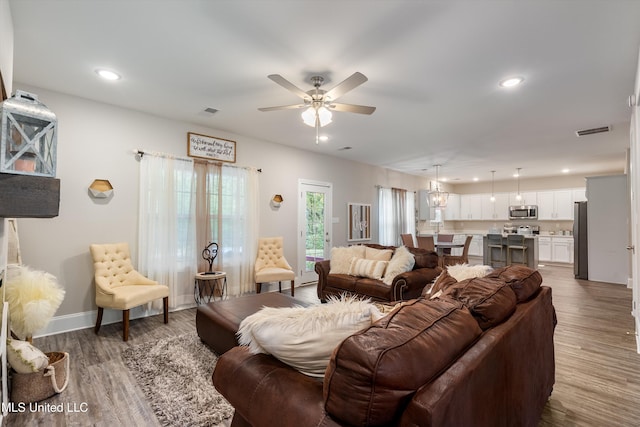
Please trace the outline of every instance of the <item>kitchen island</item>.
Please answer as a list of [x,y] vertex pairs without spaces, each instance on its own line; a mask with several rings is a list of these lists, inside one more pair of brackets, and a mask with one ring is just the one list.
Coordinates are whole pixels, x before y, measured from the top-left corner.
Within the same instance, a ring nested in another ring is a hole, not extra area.
[[[538,235],[525,235],[524,243],[527,248],[525,255],[526,255],[524,265],[533,269],[537,269],[539,260]],[[489,265],[489,250],[487,246],[488,240],[486,234],[483,237],[483,264]],[[519,250],[513,250],[512,252],[513,258],[512,263],[522,263],[522,252]],[[502,234],[502,238],[503,254],[506,259],[507,251],[507,234]],[[494,257],[498,258],[499,248],[491,248],[494,252]],[[503,265],[496,263],[496,268]]]

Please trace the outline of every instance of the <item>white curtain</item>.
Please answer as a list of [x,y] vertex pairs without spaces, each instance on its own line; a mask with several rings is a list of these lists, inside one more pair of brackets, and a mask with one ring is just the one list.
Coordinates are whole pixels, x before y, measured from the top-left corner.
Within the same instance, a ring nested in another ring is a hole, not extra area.
[[195,178],[193,161],[189,159],[180,159],[145,153],[140,161],[139,237],[138,246],[138,270],[144,275],[169,287],[169,302],[172,309],[194,304],[193,287],[194,275],[197,271],[197,257],[199,253],[196,243],[195,198]]
[[405,190],[393,188],[387,188],[379,187],[378,192],[378,214],[379,236],[380,244],[398,246],[402,244],[401,239],[401,234],[406,233],[415,233],[415,203],[413,194]]

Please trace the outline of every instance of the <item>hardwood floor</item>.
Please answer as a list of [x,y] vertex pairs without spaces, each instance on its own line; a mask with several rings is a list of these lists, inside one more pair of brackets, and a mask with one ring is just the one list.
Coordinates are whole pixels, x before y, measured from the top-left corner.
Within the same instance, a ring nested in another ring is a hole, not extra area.
[[[556,382],[553,393],[545,410],[539,426],[640,426],[640,356],[636,352],[634,325],[631,315],[631,290],[620,285],[574,280],[572,268],[548,266],[540,269],[545,285],[552,287],[558,323],[555,333],[556,367]],[[86,402],[87,412],[37,412],[11,413],[4,421],[7,426],[53,425],[58,426],[110,426],[119,425],[156,426],[160,425],[147,401],[122,361],[121,353],[125,348],[147,341],[160,339],[195,331],[195,308],[170,314],[169,325],[162,324],[162,315],[131,321],[129,342],[122,342],[122,324],[104,325],[98,336],[88,329],[35,339],[33,343],[44,351],[69,351],[71,359],[71,375],[68,389],[61,394],[45,401],[53,405],[61,404],[75,406],[80,411],[82,402]],[[307,302],[318,303],[315,285],[296,287],[296,298]]]

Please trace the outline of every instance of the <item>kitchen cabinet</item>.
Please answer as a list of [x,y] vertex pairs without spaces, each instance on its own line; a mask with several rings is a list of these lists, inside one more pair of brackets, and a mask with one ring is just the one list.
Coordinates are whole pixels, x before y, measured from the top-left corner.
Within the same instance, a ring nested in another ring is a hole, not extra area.
[[419,190],[416,194],[417,199],[415,203],[417,208],[416,216],[417,220],[424,221],[428,221],[432,219],[432,213],[428,203],[428,190]]
[[561,237],[555,236],[551,239],[552,245],[552,261],[562,263],[573,263],[573,258],[574,254],[573,247],[574,246],[573,237]]
[[509,206],[524,205],[537,205],[538,203],[537,196],[536,192],[520,192],[521,200],[517,200],[517,192],[512,192],[514,193],[509,193]]
[[482,220],[482,194],[464,194],[460,196],[460,220]]
[[542,191],[537,193],[538,213],[538,220],[573,220],[573,209],[572,190],[566,189],[568,190],[558,190]]
[[586,188],[574,188],[576,189],[572,189],[572,201],[575,202],[587,201],[586,192]]
[[449,221],[454,220],[460,220],[460,194],[449,194],[446,208],[444,210],[444,219]]
[[552,246],[551,242],[552,238],[550,237],[538,237],[539,255],[539,262],[552,262]]
[[495,201],[491,202],[491,194],[481,194],[481,215],[483,220],[508,220],[509,193],[494,193]]

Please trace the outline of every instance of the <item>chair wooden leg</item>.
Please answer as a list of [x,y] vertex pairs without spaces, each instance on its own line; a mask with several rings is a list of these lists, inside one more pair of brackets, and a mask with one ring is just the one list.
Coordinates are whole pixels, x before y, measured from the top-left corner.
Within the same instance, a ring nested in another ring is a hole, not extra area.
[[168,297],[164,297],[163,299],[164,317],[164,323],[167,324],[169,319],[168,316],[169,302]]
[[256,293],[259,293],[257,294],[261,293],[261,283],[256,283]]
[[281,285],[281,281],[277,282],[279,283],[279,293],[283,292],[282,291]]
[[291,295],[293,298],[294,294],[294,280],[291,280]]
[[129,315],[130,313],[128,309],[127,310],[123,310],[123,341],[128,341],[129,329]]
[[101,325],[103,314],[104,309],[102,307],[98,307],[98,311],[96,323],[94,330],[95,333],[97,334],[101,326]]

